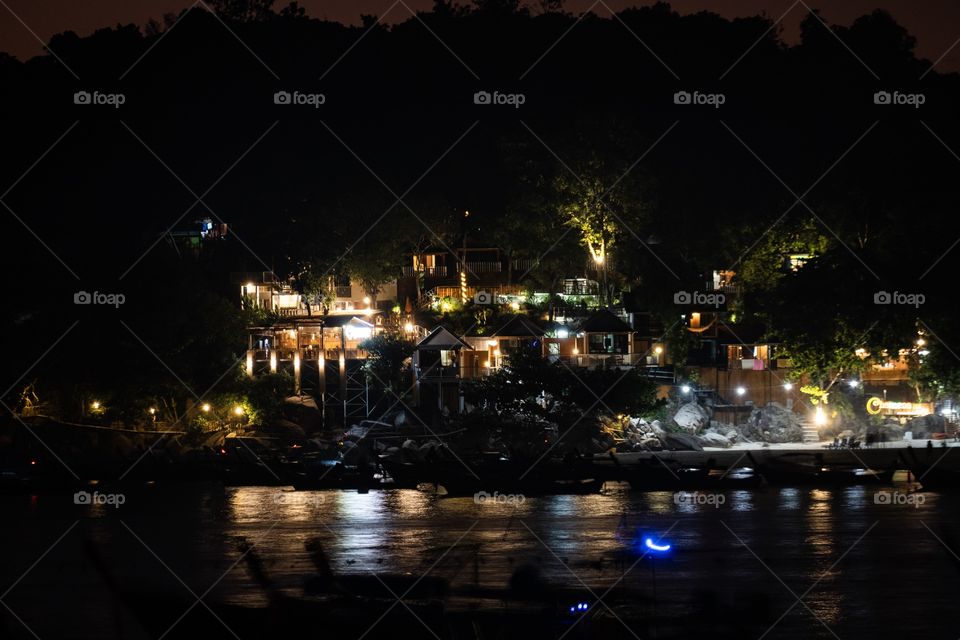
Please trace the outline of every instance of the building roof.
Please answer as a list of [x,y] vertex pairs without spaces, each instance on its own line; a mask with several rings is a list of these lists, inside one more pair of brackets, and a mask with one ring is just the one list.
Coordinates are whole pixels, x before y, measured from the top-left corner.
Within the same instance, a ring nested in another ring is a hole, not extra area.
[[584,320],[580,327],[580,331],[587,333],[632,333],[632,328],[620,318],[610,311],[606,309],[601,309]]
[[473,349],[473,347],[456,336],[451,332],[442,326],[438,326],[419,342],[416,347],[417,350],[457,350],[462,348]]
[[341,327],[347,325],[368,327],[373,329],[374,325],[363,318],[369,317],[364,314],[352,313],[344,314],[330,314],[323,316],[323,327]]
[[546,332],[544,328],[527,316],[516,314],[508,317],[490,332],[484,332],[484,336],[517,337],[530,337],[539,338],[544,336]]

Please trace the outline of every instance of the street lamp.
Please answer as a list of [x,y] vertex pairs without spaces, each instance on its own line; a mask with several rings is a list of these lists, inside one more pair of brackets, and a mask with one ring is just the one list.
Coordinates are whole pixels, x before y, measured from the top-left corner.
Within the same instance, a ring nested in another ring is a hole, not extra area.
[[784,382],[783,389],[787,391],[791,391],[793,388],[793,384],[789,382],[785,383]]
[[201,410],[206,413],[208,413],[211,409],[211,405],[208,403],[203,403],[201,406]]
[[736,392],[738,396],[744,396],[746,392],[746,388],[742,386],[738,386],[740,387],[737,387]]
[[689,385],[682,385],[680,388],[681,393],[685,394],[689,393],[691,389]]

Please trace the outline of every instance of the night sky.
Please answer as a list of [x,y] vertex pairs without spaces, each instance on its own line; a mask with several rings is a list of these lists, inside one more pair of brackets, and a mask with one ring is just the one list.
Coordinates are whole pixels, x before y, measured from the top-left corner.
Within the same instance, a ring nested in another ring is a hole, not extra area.
[[[938,70],[960,71],[960,45],[950,50],[960,37],[960,4],[954,0],[846,0],[841,2],[822,0],[674,0],[669,4],[682,13],[709,10],[730,18],[765,13],[776,19],[789,10],[783,22],[785,40],[791,41],[797,37],[799,23],[806,11],[805,5],[820,10],[823,17],[831,23],[847,24],[855,18],[878,8],[887,10],[918,39],[918,56],[935,61],[951,50],[938,64]],[[193,3],[186,0],[8,0],[0,1],[0,50],[25,59],[41,53],[41,45],[31,32],[46,42],[51,35],[68,29],[85,36],[97,28],[131,22],[142,25],[150,18],[160,19],[165,13],[176,13]],[[394,4],[394,0],[299,0],[311,16],[348,23],[358,23],[360,14],[381,15]],[[629,6],[654,4],[637,0],[567,0],[567,11],[578,13],[593,6],[598,15],[608,15],[605,5],[615,11]],[[388,22],[404,21],[409,15],[403,4],[397,4],[384,19]],[[429,10],[433,0],[404,0],[412,10]],[[277,0],[275,8],[287,5],[287,0]],[[9,7],[25,24],[21,24],[5,7]]]

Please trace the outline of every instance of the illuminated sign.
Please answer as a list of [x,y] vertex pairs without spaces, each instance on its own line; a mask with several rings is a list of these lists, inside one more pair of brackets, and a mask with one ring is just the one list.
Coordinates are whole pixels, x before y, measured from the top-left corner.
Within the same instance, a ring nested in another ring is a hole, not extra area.
[[930,414],[932,411],[930,403],[919,403],[903,402],[885,401],[878,397],[872,397],[867,400],[866,407],[868,413],[872,415],[884,414],[884,415],[907,416],[922,416]]

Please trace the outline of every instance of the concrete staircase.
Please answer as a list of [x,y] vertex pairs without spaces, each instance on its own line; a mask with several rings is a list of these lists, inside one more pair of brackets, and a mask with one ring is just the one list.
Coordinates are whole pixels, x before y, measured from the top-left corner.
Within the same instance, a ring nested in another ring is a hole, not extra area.
[[806,420],[801,423],[803,434],[803,443],[819,443],[820,439],[819,432],[816,426]]

